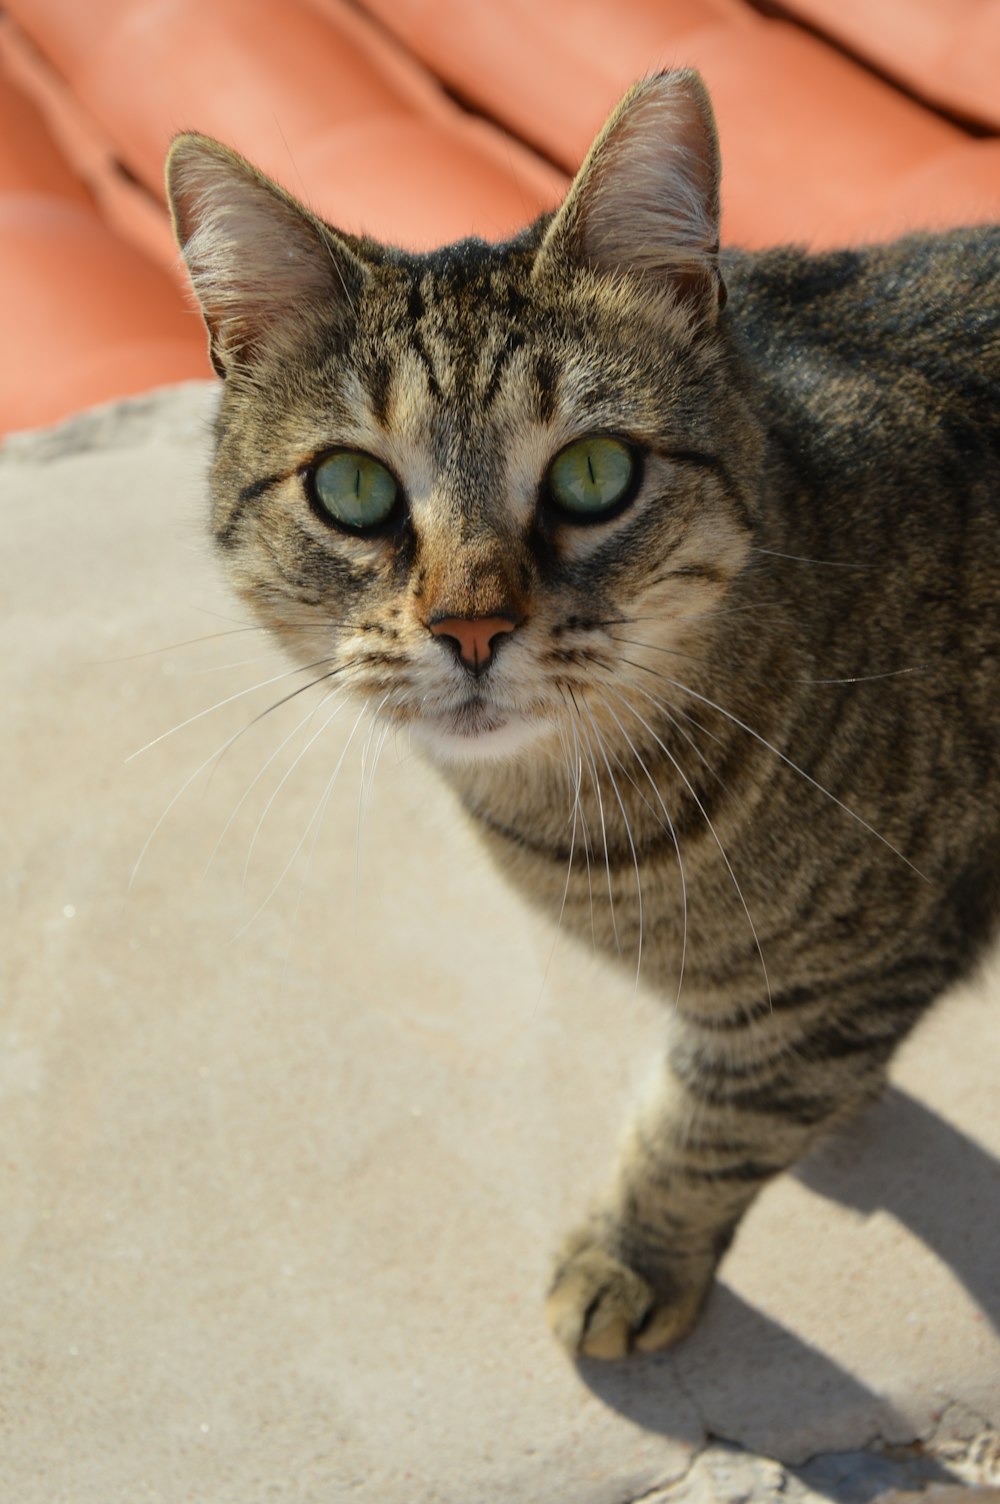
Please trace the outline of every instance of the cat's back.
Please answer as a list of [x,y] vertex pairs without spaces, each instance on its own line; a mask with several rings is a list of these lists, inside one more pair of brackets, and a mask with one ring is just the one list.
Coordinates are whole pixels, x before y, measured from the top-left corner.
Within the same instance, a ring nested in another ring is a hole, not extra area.
[[752,399],[763,403],[773,421],[795,438],[795,449],[832,475],[858,458],[870,472],[872,463],[949,450],[988,467],[1000,457],[1000,225],[909,236],[894,243],[811,255],[789,247],[761,253],[730,253],[726,258],[731,327],[747,367]]

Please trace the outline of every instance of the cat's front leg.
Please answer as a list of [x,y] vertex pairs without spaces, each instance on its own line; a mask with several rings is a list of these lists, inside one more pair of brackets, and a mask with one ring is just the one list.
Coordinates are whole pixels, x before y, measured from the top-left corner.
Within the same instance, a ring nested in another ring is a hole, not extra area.
[[728,1038],[676,1019],[667,1068],[627,1135],[613,1190],[562,1244],[545,1310],[553,1332],[571,1352],[602,1358],[621,1358],[632,1346],[650,1352],[670,1345],[688,1334],[698,1319],[718,1265],[745,1210],[768,1180],[794,1162],[825,1127],[881,1085],[883,1059],[854,1060],[852,1075],[819,1061],[810,1070],[787,1039],[775,1055],[772,1029],[762,1026],[770,1041]]

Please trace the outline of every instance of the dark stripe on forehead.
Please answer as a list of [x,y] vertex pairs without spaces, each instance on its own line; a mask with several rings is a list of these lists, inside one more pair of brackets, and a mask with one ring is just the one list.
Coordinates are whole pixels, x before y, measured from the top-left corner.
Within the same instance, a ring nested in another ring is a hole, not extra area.
[[442,396],[441,386],[429,351],[419,330],[419,324],[426,311],[426,305],[419,282],[415,280],[410,287],[407,300],[407,311],[409,344],[425,368],[430,392],[436,400],[440,400]]
[[493,403],[499,391],[503,373],[516,351],[525,345],[525,334],[519,330],[510,330],[507,335],[496,359],[492,373],[483,394],[482,404],[485,409]]
[[559,379],[558,367],[549,355],[542,354],[537,357],[535,365],[535,377],[539,414],[542,421],[546,423],[550,422],[554,416]]
[[380,426],[385,430],[389,425],[389,410],[392,376],[392,367],[386,355],[378,354],[366,371],[361,373],[364,386],[370,401],[373,415]]
[[425,305],[422,292],[419,283],[415,281],[411,284],[408,295],[407,312],[412,325],[416,325],[423,316],[425,311]]
[[409,344],[423,365],[427,375],[428,385],[431,395],[437,400],[441,400],[443,395],[430,353],[427,348],[419,331],[415,329],[410,332]]
[[[391,400],[395,364],[379,341],[359,370],[359,375],[370,402],[373,417],[384,430],[390,428]],[[430,358],[417,327],[425,312],[425,302],[419,284],[412,281],[406,293],[406,309],[404,330],[409,342],[425,368],[432,391],[439,396],[440,389]]]

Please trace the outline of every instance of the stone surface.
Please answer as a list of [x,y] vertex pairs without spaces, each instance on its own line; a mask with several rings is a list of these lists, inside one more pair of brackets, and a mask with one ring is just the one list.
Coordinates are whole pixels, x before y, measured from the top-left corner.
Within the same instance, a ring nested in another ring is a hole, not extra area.
[[865,1451],[823,1455],[794,1470],[772,1459],[757,1457],[725,1444],[711,1444],[698,1454],[684,1477],[668,1487],[645,1496],[641,1504],[768,1504],[777,1499],[783,1504],[817,1504],[834,1499],[839,1504],[971,1504],[1000,1504],[1000,1489],[953,1482],[941,1483],[942,1469],[936,1460],[918,1448],[878,1452]]
[[620,1504],[633,1499],[872,1499],[892,1488],[998,1481],[995,1426],[1000,1425],[1000,1098],[996,1086],[1000,975],[995,969],[943,1003],[899,1058],[890,1097],[842,1139],[766,1192],[739,1236],[699,1332],[676,1352],[619,1365],[569,1364],[545,1332],[540,1302],[555,1241],[608,1169],[629,1096],[657,1048],[657,1007],[501,887],[441,786],[402,743],[382,742],[350,711],[305,693],[257,722],[252,718],[301,683],[245,620],[220,583],[199,518],[212,390],[181,388],[11,440],[0,462],[5,733],[0,749],[3,934],[0,1018],[0,1299],[0,1499],[26,1504],[293,1504],[356,1498],[387,1504]]

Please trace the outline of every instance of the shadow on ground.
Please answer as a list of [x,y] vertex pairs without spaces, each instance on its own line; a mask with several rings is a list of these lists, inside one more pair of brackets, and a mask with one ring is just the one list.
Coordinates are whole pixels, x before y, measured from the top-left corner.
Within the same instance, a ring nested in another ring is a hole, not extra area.
[[966,1135],[899,1088],[890,1089],[874,1111],[801,1164],[797,1175],[810,1189],[866,1215],[880,1209],[893,1215],[950,1267],[995,1329],[1000,1330],[1000,1261],[997,1256],[996,1228],[1000,1197],[1000,1162]]
[[[786,1459],[815,1458],[789,1470],[838,1504],[866,1504],[891,1487],[919,1488],[933,1481],[953,1481],[951,1474],[932,1459],[915,1454],[898,1458],[852,1453],[841,1456],[818,1456],[839,1451],[844,1419],[856,1418],[869,1437],[900,1434],[906,1427],[887,1402],[829,1357],[753,1307],[720,1281],[697,1335],[675,1353],[633,1359],[622,1366],[583,1361],[579,1366],[580,1378],[604,1403],[644,1428],[670,1435],[674,1433],[656,1374],[667,1369],[699,1405],[706,1430],[712,1435],[715,1396],[723,1413],[740,1417],[739,1442]],[[901,1090],[895,1088],[859,1122],[808,1159],[795,1173],[810,1189],[867,1215],[881,1209],[899,1220],[951,1267],[993,1326],[1000,1326],[1000,1269],[996,1257],[996,1209],[1000,1202],[1000,1163],[975,1142]],[[775,1390],[785,1391],[784,1420],[775,1432]],[[767,1437],[758,1429],[762,1395],[766,1395]]]

